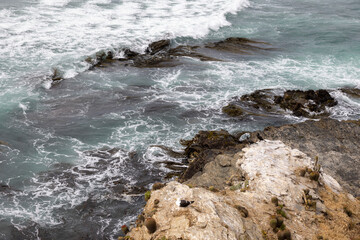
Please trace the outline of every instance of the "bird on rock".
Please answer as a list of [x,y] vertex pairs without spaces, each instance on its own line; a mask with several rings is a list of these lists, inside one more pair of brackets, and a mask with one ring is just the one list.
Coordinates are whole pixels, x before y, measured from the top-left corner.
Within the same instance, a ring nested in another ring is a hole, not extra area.
[[194,201],[181,200],[179,197],[176,202],[176,205],[180,207],[186,207],[193,203]]

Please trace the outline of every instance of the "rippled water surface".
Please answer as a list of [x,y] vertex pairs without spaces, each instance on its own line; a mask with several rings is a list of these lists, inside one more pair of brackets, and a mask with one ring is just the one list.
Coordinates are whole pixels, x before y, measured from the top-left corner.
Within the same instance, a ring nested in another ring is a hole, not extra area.
[[[120,225],[133,221],[141,209],[144,189],[165,176],[168,170],[159,162],[167,160],[182,161],[166,155],[163,150],[153,145],[164,145],[180,151],[179,139],[192,137],[200,129],[225,129],[231,132],[255,130],[271,125],[305,120],[288,116],[280,118],[238,120],[224,116],[220,109],[233,97],[264,88],[297,89],[337,89],[344,86],[360,87],[360,2],[353,0],[295,1],[237,0],[190,1],[182,0],[127,1],[115,0],[2,0],[0,4],[0,140],[7,143],[0,146],[0,239],[114,239],[121,234]],[[99,68],[89,71],[85,58],[101,50],[107,51],[127,47],[142,53],[150,42],[166,38],[171,39],[172,45],[187,44],[193,45],[222,40],[234,36],[264,41],[271,44],[272,51],[250,55],[222,54],[223,62],[204,62],[188,58],[180,66],[165,68],[147,68],[119,67]],[[331,109],[331,117],[339,119],[359,118],[360,101],[349,98],[337,90],[331,94],[338,99],[339,105]],[[66,79],[50,89],[46,80],[54,68],[58,68]]]

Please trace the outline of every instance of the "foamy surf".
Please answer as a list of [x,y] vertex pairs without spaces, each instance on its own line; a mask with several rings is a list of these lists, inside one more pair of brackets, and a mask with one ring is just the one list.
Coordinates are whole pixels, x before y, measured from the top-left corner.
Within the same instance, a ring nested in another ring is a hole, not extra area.
[[235,13],[249,6],[249,2],[245,0],[238,0],[229,2],[218,0],[209,2],[204,0],[193,2],[182,0],[168,2],[164,1],[154,1],[150,2],[138,1],[125,1],[119,2],[103,1],[41,0],[38,5],[34,4],[19,11],[5,9],[1,10],[0,19],[0,40],[0,62],[4,62],[2,71],[7,72],[13,66],[19,66],[17,77],[21,77],[25,70],[30,72],[40,70],[47,71],[53,67],[61,68],[67,77],[74,76],[74,72],[80,72],[84,70],[80,65],[85,57],[97,51],[127,46],[141,50],[151,41],[166,37],[191,37],[196,38],[203,37],[211,31],[215,31],[224,26],[229,26],[230,22],[226,20],[226,14]]

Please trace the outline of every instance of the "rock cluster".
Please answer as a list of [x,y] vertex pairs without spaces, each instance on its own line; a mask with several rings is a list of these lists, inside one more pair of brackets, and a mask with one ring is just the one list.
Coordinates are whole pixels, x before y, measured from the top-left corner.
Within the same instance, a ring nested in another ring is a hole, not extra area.
[[265,113],[277,113],[281,114],[284,109],[292,112],[292,114],[298,117],[317,118],[330,115],[326,108],[330,108],[337,105],[337,101],[329,94],[329,91],[322,89],[316,91],[312,90],[305,91],[299,90],[290,90],[286,91],[281,95],[276,95],[275,90],[264,90],[258,90],[250,94],[244,95],[229,104],[221,109],[224,113],[232,117],[238,117],[247,114],[255,115],[259,110]]
[[119,54],[123,57],[116,58],[114,53],[101,51],[93,58],[90,57],[85,60],[91,65],[90,69],[97,67],[104,67],[110,64],[119,63],[125,66],[130,66],[143,68],[160,67],[169,67],[179,65],[179,58],[184,57],[189,57],[201,60],[202,61],[223,61],[217,57],[218,55],[218,51],[223,51],[238,54],[251,54],[255,52],[270,50],[269,44],[244,38],[235,38],[233,37],[217,42],[194,46],[185,45],[181,45],[171,48],[171,43],[169,39],[165,39],[150,43],[143,54],[133,51],[128,48],[117,50],[117,54]]

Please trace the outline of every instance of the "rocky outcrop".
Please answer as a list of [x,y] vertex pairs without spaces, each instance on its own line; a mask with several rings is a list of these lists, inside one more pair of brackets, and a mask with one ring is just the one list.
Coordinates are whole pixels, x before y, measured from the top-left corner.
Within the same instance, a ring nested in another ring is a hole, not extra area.
[[[96,54],[95,58],[87,58],[86,61],[91,65],[90,69],[97,67],[105,67],[110,64],[119,64],[123,66],[128,66],[144,68],[159,67],[169,67],[181,64],[181,57],[189,57],[201,60],[202,61],[223,61],[217,57],[219,51],[237,54],[252,54],[256,52],[271,50],[269,44],[260,41],[256,41],[244,38],[239,38],[233,37],[217,42],[194,46],[185,45],[181,45],[171,48],[171,41],[168,39],[161,40],[150,43],[143,54],[127,49],[123,49],[117,50],[117,53],[107,52],[102,51]],[[121,55],[121,58],[115,58],[114,55]]]
[[[296,149],[291,148],[280,141],[263,140],[247,147],[233,154],[218,155],[213,162],[207,163],[201,173],[191,179],[192,183],[171,182],[161,189],[152,191],[143,213],[138,219],[137,226],[128,233],[127,238],[139,240],[146,239],[235,239],[355,239],[360,233],[360,202],[342,190],[341,186],[333,178],[322,171],[318,164],[314,162],[313,158]],[[144,224],[145,219],[154,219],[156,226],[155,231],[149,231]],[[180,199],[185,200],[191,203],[185,207],[180,207],[176,202]],[[314,179],[310,177],[312,172],[318,173],[320,178]],[[212,186],[206,188],[197,186],[203,185],[204,181]],[[224,167],[231,171],[219,173]],[[219,190],[216,186],[224,188]]]
[[202,170],[206,163],[213,161],[216,156],[222,153],[229,152],[234,152],[242,148],[246,144],[240,143],[238,139],[230,134],[224,130],[220,131],[200,131],[193,139],[189,140],[182,140],[180,143],[185,146],[185,155],[187,158],[189,163],[188,167],[185,171],[180,177],[179,181],[184,181],[190,179],[193,175]]
[[356,196],[360,196],[360,121],[344,121],[340,122],[336,120],[328,119],[323,119],[319,121],[307,121],[302,123],[287,125],[279,127],[268,127],[262,131],[251,133],[251,140],[258,141],[258,135],[265,139],[280,140],[291,147],[296,148],[311,156],[318,156],[320,163],[326,172],[332,176],[348,191]]
[[291,90],[285,91],[282,95],[278,95],[279,90],[274,90],[266,89],[264,90],[258,90],[250,94],[247,94],[235,99],[229,104],[221,109],[224,113],[232,117],[240,117],[247,114],[253,115],[266,114],[286,114],[285,111],[289,111],[294,115],[298,117],[317,118],[329,116],[327,109],[337,105],[337,101],[329,94],[329,91],[321,89],[316,91],[312,90],[305,91],[297,90]]

